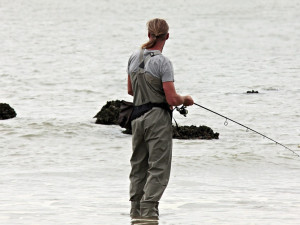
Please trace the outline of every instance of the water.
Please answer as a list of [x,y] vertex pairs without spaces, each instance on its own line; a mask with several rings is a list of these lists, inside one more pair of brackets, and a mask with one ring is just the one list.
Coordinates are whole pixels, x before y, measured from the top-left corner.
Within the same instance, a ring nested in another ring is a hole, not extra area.
[[[235,0],[191,1],[169,0],[157,2],[128,0],[102,1],[18,0],[14,1],[0,0],[0,102],[9,103],[19,115],[14,119],[0,122],[0,223],[12,225],[19,224],[101,224],[105,225],[130,224],[128,194],[128,181],[131,137],[123,134],[120,127],[96,125],[93,117],[108,100],[122,99],[131,100],[126,91],[126,67],[129,54],[147,40],[145,23],[152,17],[166,18],[170,26],[170,36],[163,53],[172,60],[175,70],[175,85],[179,93],[192,95],[197,103],[223,114],[271,137],[299,153],[300,73],[300,3],[296,1],[272,0],[247,2]],[[160,225],[181,224],[298,224],[300,219],[300,161],[293,153],[267,140],[232,123],[225,127],[223,118],[195,106],[189,108],[188,118],[175,114],[176,121],[182,125],[208,125],[221,134],[219,140],[174,140],[173,163],[170,183],[160,203]],[[248,95],[244,93],[249,90],[258,90],[260,94]]]

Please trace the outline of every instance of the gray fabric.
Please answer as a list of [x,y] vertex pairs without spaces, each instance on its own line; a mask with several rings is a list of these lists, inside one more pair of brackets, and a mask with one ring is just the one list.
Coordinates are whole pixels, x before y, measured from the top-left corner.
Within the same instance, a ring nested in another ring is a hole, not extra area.
[[140,202],[138,201],[131,201],[131,207],[130,214],[131,218],[136,218],[140,217],[141,213],[140,212]]
[[[151,75],[142,68],[138,66],[135,70],[130,73],[130,77],[134,96],[133,102],[135,106],[139,106],[150,102],[153,103],[167,103],[161,79],[158,78]],[[137,64],[140,65],[144,60],[144,64],[147,65],[149,61],[156,57],[160,55],[156,55],[152,57],[151,58],[148,54],[144,59],[143,55],[143,51],[145,50],[141,50],[138,56],[139,60]]]
[[[159,78],[162,82],[166,82],[170,81],[174,82],[174,73],[173,66],[171,62],[168,58],[161,54],[159,50],[151,50],[151,51],[146,49],[144,53],[144,57],[146,57],[152,52],[160,53],[160,54],[150,58],[150,60],[146,63],[145,67],[145,71],[155,77]],[[136,70],[139,65],[139,57],[140,49],[139,49],[132,54],[129,59],[128,64],[127,70],[127,74],[129,74]]]
[[142,203],[151,203],[159,201],[168,183],[170,175],[172,152],[172,125],[169,113],[165,110],[160,108],[154,108],[142,116],[132,121],[132,143],[133,153],[130,161],[132,168],[130,175],[130,179],[131,183],[130,188],[130,201],[139,201]]
[[142,217],[147,217],[158,219],[159,214],[159,210],[158,207],[159,203],[158,202],[154,202],[148,203],[149,202],[145,203],[141,203],[140,206],[140,213]]

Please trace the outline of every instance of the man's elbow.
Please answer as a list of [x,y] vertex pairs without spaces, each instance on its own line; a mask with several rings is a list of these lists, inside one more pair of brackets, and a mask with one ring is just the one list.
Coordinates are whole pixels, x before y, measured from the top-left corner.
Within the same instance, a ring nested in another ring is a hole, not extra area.
[[133,96],[133,91],[132,90],[128,90],[128,94],[132,96]]

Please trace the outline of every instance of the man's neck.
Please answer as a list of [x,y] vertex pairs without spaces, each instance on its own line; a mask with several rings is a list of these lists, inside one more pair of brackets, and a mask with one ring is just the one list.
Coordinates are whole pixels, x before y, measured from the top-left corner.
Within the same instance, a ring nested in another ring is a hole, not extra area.
[[150,50],[159,50],[161,53],[163,50],[165,42],[158,42],[152,47],[147,49]]

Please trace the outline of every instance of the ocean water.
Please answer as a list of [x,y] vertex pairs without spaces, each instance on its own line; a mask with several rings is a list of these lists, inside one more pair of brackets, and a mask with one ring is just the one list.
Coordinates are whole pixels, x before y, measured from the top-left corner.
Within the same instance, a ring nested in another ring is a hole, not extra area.
[[[10,104],[18,114],[15,119],[0,121],[0,224],[7,225],[95,224],[100,225],[130,224],[128,195],[131,147],[131,136],[123,134],[118,126],[97,125],[93,117],[107,101],[118,99],[132,100],[126,89],[126,71],[127,61],[131,53],[147,40],[146,22],[153,17],[165,18],[170,26],[170,35],[163,52],[173,63],[175,71],[175,85],[178,93],[192,95],[195,102],[248,126],[300,153],[300,2],[295,0],[240,1],[236,0],[221,1],[169,0],[156,2],[131,0],[92,0],[86,1],[72,0],[13,0],[0,0],[0,102]],[[290,151],[266,139],[231,122],[224,127],[225,119],[196,106],[191,106],[187,118],[175,113],[174,117],[180,125],[207,125],[220,134],[220,140],[173,140],[173,164],[170,182],[160,203],[160,225],[240,224],[300,224],[300,159]],[[257,90],[260,94],[245,94],[249,90]]]

